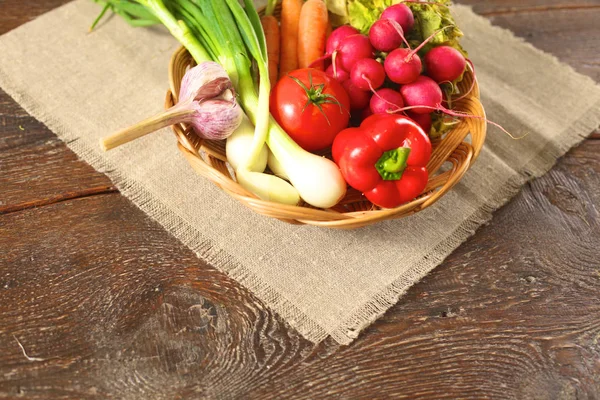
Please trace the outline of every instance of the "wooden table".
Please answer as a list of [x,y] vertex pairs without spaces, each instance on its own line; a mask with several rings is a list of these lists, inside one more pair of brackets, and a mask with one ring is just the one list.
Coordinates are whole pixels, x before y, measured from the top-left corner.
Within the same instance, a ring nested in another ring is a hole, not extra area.
[[[199,259],[123,197],[105,176],[81,161],[44,126],[28,115],[0,90],[0,398],[79,399],[129,398],[134,399],[290,399],[385,399],[392,398],[457,399],[600,399],[600,134],[596,132],[565,156],[549,174],[525,186],[519,195],[494,215],[493,221],[482,228],[350,346],[342,347],[329,340],[315,347],[300,336],[245,289]],[[600,0],[462,0],[478,13],[573,66],[578,71],[600,81]],[[0,0],[0,34],[7,31],[68,0]]]

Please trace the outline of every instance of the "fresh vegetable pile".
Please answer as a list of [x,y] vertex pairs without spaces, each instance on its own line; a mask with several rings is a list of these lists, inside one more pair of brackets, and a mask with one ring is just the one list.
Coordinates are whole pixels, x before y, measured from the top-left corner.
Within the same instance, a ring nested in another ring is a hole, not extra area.
[[177,104],[162,114],[139,123],[102,140],[102,148],[109,149],[168,125],[185,122],[203,139],[226,140],[227,159],[234,170],[239,184],[262,199],[293,205],[303,201],[317,208],[331,208],[344,197],[348,185],[362,192],[370,202],[383,208],[395,208],[421,195],[428,181],[427,165],[432,151],[430,137],[438,137],[453,126],[456,117],[473,117],[452,110],[452,103],[468,94],[458,92],[457,86],[466,70],[473,67],[457,40],[462,35],[448,11],[448,1],[342,0],[282,0],[280,20],[272,16],[277,0],[270,0],[264,16],[260,18],[250,0],[244,0],[244,7],[236,0],[94,0],[105,5],[100,17],[110,9],[138,27],[160,22],[185,46],[198,65],[188,71],[183,79]]

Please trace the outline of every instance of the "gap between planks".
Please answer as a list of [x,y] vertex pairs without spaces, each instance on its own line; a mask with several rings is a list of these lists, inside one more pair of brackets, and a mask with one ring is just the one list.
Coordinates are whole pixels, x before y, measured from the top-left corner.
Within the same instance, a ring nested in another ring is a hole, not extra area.
[[478,14],[482,16],[489,17],[513,14],[528,13],[542,12],[557,11],[574,11],[594,9],[600,9],[600,5],[576,4],[558,4],[556,5],[544,5],[529,7],[520,8],[514,7],[485,12],[478,12]]
[[24,202],[22,203],[4,206],[0,206],[0,215],[4,215],[29,209],[46,206],[66,201],[83,198],[100,195],[119,193],[118,189],[113,186],[102,186],[78,191],[68,192],[52,196],[47,198]]

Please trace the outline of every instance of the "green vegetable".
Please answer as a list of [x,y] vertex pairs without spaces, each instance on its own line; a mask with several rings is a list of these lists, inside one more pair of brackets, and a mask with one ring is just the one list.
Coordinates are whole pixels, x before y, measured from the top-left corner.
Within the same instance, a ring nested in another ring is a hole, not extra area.
[[[251,122],[255,125],[255,133],[246,159],[238,165],[236,176],[240,184],[260,198],[288,204],[298,204],[300,195],[307,203],[317,207],[328,208],[336,204],[345,193],[346,185],[337,166],[332,161],[306,152],[293,141],[270,116],[269,109],[270,84],[268,74],[268,59],[264,34],[259,17],[251,0],[244,0],[243,8],[237,0],[100,0],[93,0],[104,4],[103,13],[109,8],[134,26],[145,25],[160,21],[180,43],[185,46],[197,63],[213,60],[221,64],[227,72],[239,95],[239,101]],[[251,171],[259,161],[265,142],[283,167],[293,186],[277,176]],[[252,64],[258,69],[259,77],[253,75]]]
[[449,116],[445,114],[441,113],[431,113],[432,122],[432,126],[429,134],[430,138],[434,139],[442,137],[445,133],[454,128],[460,121],[460,120],[455,117]]
[[[462,31],[457,27],[449,7],[451,3],[449,0],[436,0],[438,4],[420,4],[416,2],[407,2],[408,7],[412,10],[415,17],[415,25],[413,29],[406,37],[413,48],[436,31],[448,26],[454,26],[438,33],[421,51],[423,55],[433,47],[443,45],[453,47],[460,51],[467,57],[467,52],[459,45],[459,40],[463,35]],[[396,3],[400,1],[393,1]]]
[[349,23],[364,34],[367,34],[371,26],[379,17],[384,10],[386,8],[394,3],[390,0],[350,0],[348,3],[348,13]]
[[[411,32],[404,32],[413,48],[418,46],[423,40],[435,32],[447,26],[456,24],[449,10],[450,0],[431,0],[426,3],[415,1],[405,1],[404,3],[412,10],[415,17],[415,26]],[[326,0],[330,12],[337,16],[337,21],[341,24],[348,23],[366,35],[371,26],[380,16],[387,7],[402,2],[402,0]],[[466,53],[459,43],[459,38],[463,36],[462,32],[456,27],[445,30],[436,35],[422,51],[423,55],[432,47],[444,44],[456,48],[466,56]],[[439,4],[430,4],[434,2]]]

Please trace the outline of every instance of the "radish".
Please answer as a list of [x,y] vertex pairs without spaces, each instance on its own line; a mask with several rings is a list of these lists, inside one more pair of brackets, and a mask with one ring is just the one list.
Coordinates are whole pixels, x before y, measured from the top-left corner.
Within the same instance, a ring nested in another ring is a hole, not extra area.
[[423,114],[418,114],[407,110],[406,115],[419,125],[426,133],[429,133],[432,127],[432,122],[431,113]]
[[325,71],[328,76],[336,80],[341,83],[349,79],[350,77],[349,73],[339,67],[335,68],[333,62]]
[[467,62],[464,56],[455,48],[448,46],[439,46],[432,49],[425,55],[423,59],[426,69],[426,74],[438,83],[447,81],[451,82],[459,78],[465,70]]
[[429,114],[434,111],[438,111],[452,116],[464,118],[471,118],[483,120],[497,127],[514,139],[520,139],[526,136],[518,137],[514,136],[500,125],[481,116],[472,115],[461,112],[450,110],[442,105],[443,96],[440,87],[435,81],[428,77],[424,76],[419,76],[417,80],[409,84],[403,85],[400,90],[406,106],[394,111],[398,112],[410,110],[416,114]]
[[400,47],[403,42],[409,47],[410,47],[404,36],[404,32],[401,25],[391,19],[378,19],[371,27],[369,31],[369,38],[371,43],[375,49],[385,52],[389,52]]
[[380,18],[381,19],[390,19],[395,21],[403,28],[403,32],[407,33],[413,29],[415,23],[413,14],[409,7],[404,4],[400,3],[399,4],[393,5],[384,10]]
[[350,75],[350,79],[355,86],[360,89],[366,91],[370,90],[373,91],[382,86],[385,80],[386,76],[384,68],[379,62],[371,58],[364,58],[356,62],[352,68]]
[[364,91],[358,88],[353,84],[351,78],[342,83],[342,85],[346,91],[349,97],[350,101],[350,106],[351,110],[361,110],[368,107],[371,94],[369,91]]
[[422,64],[421,60],[417,53],[420,50],[434,37],[440,32],[448,28],[453,27],[453,25],[449,25],[433,33],[416,48],[412,50],[405,48],[399,48],[389,53],[384,62],[385,72],[392,81],[399,84],[407,84],[415,81],[420,74],[421,74]]
[[437,83],[428,77],[421,75],[413,82],[401,86],[400,91],[404,100],[406,105],[410,108],[413,113],[418,114],[428,114],[438,109],[441,105],[443,98],[442,91]]
[[308,67],[316,67],[320,62],[329,60],[333,58],[338,51],[340,44],[346,37],[356,35],[361,33],[353,27],[349,25],[344,25],[334,30],[328,38],[326,44],[326,49],[325,54],[314,61]]
[[372,58],[373,56],[374,50],[367,36],[361,34],[349,35],[341,41],[336,51],[339,58],[341,67],[347,71],[351,71],[354,64],[358,61],[365,58]]
[[327,40],[326,47],[326,54],[331,54],[338,49],[341,41],[347,37],[352,35],[359,34],[359,31],[353,27],[349,25],[344,25],[334,30],[331,34]]
[[415,81],[420,74],[421,74],[422,64],[420,57],[415,52],[405,48],[399,48],[389,53],[384,62],[385,71],[390,80],[399,84],[406,84]]
[[379,89],[371,98],[370,103],[370,109],[373,114],[382,114],[391,113],[404,106],[404,102],[401,94],[395,90],[387,88]]

